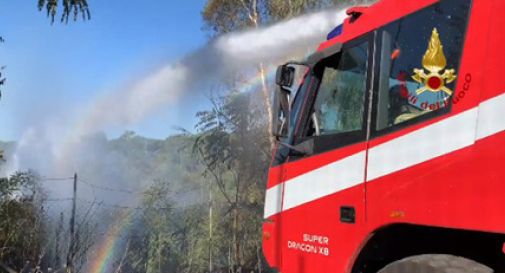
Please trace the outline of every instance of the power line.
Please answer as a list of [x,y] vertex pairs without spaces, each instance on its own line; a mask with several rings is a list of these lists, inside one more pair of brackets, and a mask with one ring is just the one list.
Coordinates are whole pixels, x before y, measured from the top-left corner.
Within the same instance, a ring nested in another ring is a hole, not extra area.
[[[102,191],[118,192],[130,194],[147,195],[152,195],[151,193],[147,193],[143,191],[136,191],[129,189],[123,189],[115,188],[104,186],[94,184],[85,180],[81,178],[77,180],[95,189],[104,190]],[[70,181],[74,178],[72,177],[42,177],[38,180],[41,181]]]
[[[168,210],[173,209],[170,207],[160,207],[138,206],[128,206],[112,204],[108,204],[101,201],[99,202],[97,201],[93,201],[80,198],[77,198],[78,201],[103,207],[108,207],[120,209],[137,210],[151,209],[158,210]],[[62,202],[73,201],[73,198],[69,197],[70,198],[63,198],[47,199],[41,201],[45,202]]]
[[71,201],[74,199],[72,198],[56,198],[52,199],[48,199],[42,200],[45,202],[58,202]]
[[154,194],[142,191],[136,191],[128,189],[123,189],[115,188],[104,186],[94,184],[80,178],[79,181],[80,181],[89,186],[93,188],[105,191],[115,192],[119,192],[123,193],[141,195],[152,195]]
[[[102,186],[91,183],[84,179],[80,178],[74,177],[42,177],[39,181],[67,181],[74,180],[74,190],[75,192],[75,183],[79,181],[88,186],[94,189],[113,192],[118,192],[130,194],[153,195],[153,194],[140,191],[135,191],[128,189],[121,189]],[[117,208],[115,209],[140,210],[150,209],[159,210],[169,210],[173,208],[169,207],[147,207],[137,206],[137,207],[112,204],[107,204],[103,202],[91,201],[76,197],[74,192],[74,197],[47,199],[43,201],[48,202],[64,202],[76,200],[80,200],[79,201],[104,207]]]
[[73,179],[73,177],[59,177],[61,178],[55,177],[42,177],[38,180],[41,181],[68,181]]
[[121,205],[109,204],[103,202],[99,202],[87,200],[79,198],[78,199],[79,201],[91,204],[94,204],[98,206],[109,207],[121,209],[125,209],[132,210],[130,209],[137,210],[153,209],[156,210],[170,210],[173,208],[169,207],[159,207],[139,206],[135,207],[131,206],[125,206]]
[[123,189],[111,188],[109,187],[96,185],[86,181],[87,180],[79,179],[79,181],[80,181],[87,185],[96,189],[98,189],[106,191],[119,192],[131,194],[139,194],[143,193],[143,192],[128,190],[130,189]]

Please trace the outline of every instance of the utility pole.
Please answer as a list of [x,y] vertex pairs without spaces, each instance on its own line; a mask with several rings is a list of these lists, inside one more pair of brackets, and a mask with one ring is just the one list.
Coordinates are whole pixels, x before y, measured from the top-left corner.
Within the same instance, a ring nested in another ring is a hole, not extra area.
[[66,272],[69,273],[74,273],[74,266],[73,262],[75,249],[76,245],[75,238],[75,219],[76,205],[77,183],[77,173],[74,174],[73,191],[73,199],[71,216],[70,221],[70,244],[69,249],[67,255]]

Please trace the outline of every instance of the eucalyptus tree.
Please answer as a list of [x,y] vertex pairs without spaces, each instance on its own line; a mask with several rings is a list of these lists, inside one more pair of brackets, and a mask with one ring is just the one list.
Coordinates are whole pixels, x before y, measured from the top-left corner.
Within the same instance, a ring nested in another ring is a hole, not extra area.
[[[214,257],[228,257],[228,261],[216,260],[214,266],[217,270],[227,266],[231,272],[238,272],[239,268],[255,269],[260,270],[263,259],[257,253],[260,245],[261,218],[263,203],[263,194],[270,155],[268,141],[264,125],[259,118],[263,110],[254,101],[259,99],[256,93],[241,93],[230,87],[234,91],[211,99],[212,109],[199,112],[197,116],[199,120],[197,126],[198,136],[195,141],[194,152],[204,167],[204,176],[208,179],[209,187],[210,209],[214,209],[214,212],[209,211],[209,218],[213,217],[218,220],[209,219],[209,223],[216,223],[216,226],[209,226],[209,235],[217,238],[209,238],[209,250],[216,248],[212,245],[217,242],[224,247],[217,253],[213,253]],[[227,239],[219,239],[220,234],[227,234]]]

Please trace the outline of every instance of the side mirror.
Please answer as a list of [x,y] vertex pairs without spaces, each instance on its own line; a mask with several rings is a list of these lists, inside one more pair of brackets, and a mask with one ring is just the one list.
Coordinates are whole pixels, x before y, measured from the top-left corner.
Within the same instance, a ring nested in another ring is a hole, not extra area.
[[276,74],[276,84],[282,88],[291,88],[294,82],[295,76],[295,68],[286,64],[278,67]]
[[276,73],[276,83],[278,87],[274,94],[272,106],[272,119],[271,123],[273,136],[277,138],[282,138],[287,137],[288,133],[290,112],[291,110],[291,100],[294,96],[300,86],[293,86],[298,80],[305,76],[309,68],[307,64],[300,62],[291,61],[286,64],[279,66]]

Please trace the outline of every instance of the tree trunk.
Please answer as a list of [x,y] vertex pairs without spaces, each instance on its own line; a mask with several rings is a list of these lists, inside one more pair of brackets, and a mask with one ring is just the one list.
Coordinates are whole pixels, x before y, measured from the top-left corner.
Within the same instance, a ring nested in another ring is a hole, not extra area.
[[257,259],[257,263],[258,273],[262,273],[262,265],[261,252],[261,248],[259,246],[257,241],[256,244],[256,249]]
[[272,135],[273,135],[272,128],[272,122],[273,118],[272,107],[270,96],[270,93],[267,86],[266,78],[266,74],[263,63],[260,63],[259,66],[260,75],[262,84],[262,92],[264,99],[265,103],[265,107],[267,111],[268,117],[268,128],[270,147],[273,151],[275,144],[273,140]]
[[115,273],[120,273],[122,272],[122,268],[126,259],[128,255],[129,247],[130,243],[130,239],[128,239],[123,255],[116,270],[115,269]]
[[[272,121],[273,117],[271,100],[270,97],[270,93],[267,85],[265,68],[263,63],[259,63],[258,68],[261,80],[262,88],[262,92],[266,110],[268,117],[268,129],[270,146],[272,151],[275,145],[274,139],[270,136],[272,136]],[[254,27],[255,28],[259,28],[259,24],[260,24],[259,20],[258,5],[258,0],[253,0],[251,8],[248,8],[249,15],[249,19]],[[241,1],[245,8],[247,8],[246,2]]]
[[[236,203],[233,212],[233,238],[235,251],[234,252],[234,256],[236,268],[238,268],[240,265],[240,258],[239,260],[240,254],[239,256],[240,250],[240,246],[238,238],[238,210],[237,205]],[[237,200],[239,198],[236,198],[236,202]]]

